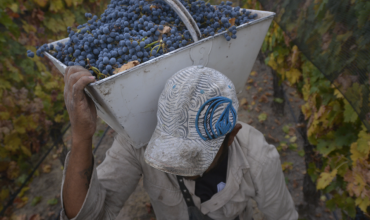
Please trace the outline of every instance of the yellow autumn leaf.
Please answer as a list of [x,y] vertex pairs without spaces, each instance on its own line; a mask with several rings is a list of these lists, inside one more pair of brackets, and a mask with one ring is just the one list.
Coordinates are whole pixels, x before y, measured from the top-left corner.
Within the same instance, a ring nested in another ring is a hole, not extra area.
[[337,89],[334,90],[334,95],[339,99],[340,98],[344,98],[344,97],[341,92]]
[[39,115],[35,114],[37,115],[31,115],[27,117],[27,129],[33,130],[37,128],[38,126],[37,119]]
[[65,0],[66,5],[69,7],[72,5],[72,0]]
[[23,134],[26,132],[26,129],[28,125],[28,121],[26,117],[23,115],[22,115],[17,118],[13,120],[14,129],[15,129],[18,133]]
[[73,3],[75,7],[83,3],[83,0],[74,0]]
[[26,22],[27,21],[22,21],[23,24],[22,27],[25,31],[27,33],[32,32],[36,32],[36,28],[31,24]]
[[306,83],[306,85],[305,83],[302,89],[303,98],[306,102],[308,100],[310,93],[310,84]]
[[301,73],[298,69],[293,68],[291,69],[290,70],[285,72],[285,75],[288,80],[291,84],[293,84],[297,83],[302,74]]
[[334,169],[333,171],[329,173],[325,172],[321,173],[319,179],[318,177],[317,186],[318,191],[319,189],[323,189],[327,187],[332,181],[336,175],[337,173],[337,169]]
[[358,136],[359,138],[357,142],[357,150],[364,155],[364,158],[367,158],[369,154],[370,148],[370,133],[367,132],[365,127],[363,127],[363,130],[361,130]]
[[262,112],[264,113],[262,113],[258,116],[259,122],[263,122],[267,120],[267,116],[268,117],[266,113]]
[[17,13],[19,8],[17,3],[14,3],[8,6],[13,12]]
[[44,165],[42,169],[44,173],[50,173],[51,169],[51,165],[47,164],[48,165]]
[[9,189],[8,189],[4,187],[4,188],[1,189],[0,194],[0,200],[2,201],[6,201],[6,198],[9,196],[10,192],[9,194]]
[[37,67],[39,72],[41,72],[45,73],[46,70],[47,72],[47,70],[46,66],[42,63],[39,57],[35,56],[33,59],[36,64]]
[[297,138],[297,136],[292,136],[294,137],[291,137],[289,141],[292,143],[296,142]]
[[279,66],[283,65],[285,61],[285,56],[283,54],[279,54],[276,60],[277,60],[277,64],[279,64]]
[[297,61],[299,57],[299,51],[297,46],[295,44],[292,49],[292,65],[290,66],[294,67],[297,62]]
[[313,135],[318,133],[317,131],[319,130],[318,126],[319,124],[319,120],[315,119],[314,119],[310,125],[307,131],[307,134],[309,137]]
[[281,164],[282,170],[285,171],[292,170],[293,166],[293,163],[291,162],[285,162]]
[[32,0],[41,7],[45,7],[48,1],[49,0]]
[[58,123],[62,122],[63,118],[63,115],[59,114],[54,118],[54,121]]
[[272,54],[270,54],[269,60],[267,64],[269,66],[273,69],[276,70],[278,69],[278,66],[276,62],[275,61],[274,55]]
[[7,89],[11,88],[11,86],[10,82],[6,81],[8,80],[0,79],[0,91],[3,89]]
[[358,197],[356,198],[355,203],[362,211],[366,213],[367,211],[367,207],[369,207],[370,206],[370,202],[369,198],[365,196],[364,198]]
[[311,110],[310,105],[307,101],[304,105],[302,105],[301,109],[303,114],[305,115],[305,119],[307,120],[311,115],[312,114]]
[[44,92],[42,87],[38,84],[35,88],[34,93],[36,96],[47,102],[51,102],[51,98],[50,95],[49,95]]
[[28,156],[31,157],[32,156],[31,152],[27,147],[23,146],[21,146],[22,152]]
[[22,142],[17,133],[12,133],[10,134],[5,136],[4,140],[5,148],[6,149],[14,152],[15,151],[20,147]]
[[52,88],[57,88],[58,86],[58,82],[54,81],[50,82],[48,82],[44,84],[45,88],[49,90],[54,89]]
[[9,72],[11,72],[11,74],[7,74],[8,77],[17,82],[21,82],[19,81],[23,80],[23,76],[20,71],[17,67],[13,65],[13,61],[12,61],[8,59],[7,58],[4,62],[5,66],[7,67]]
[[251,76],[255,76],[256,75],[256,71],[252,71],[250,74]]
[[355,143],[352,143],[350,149],[351,155],[350,157],[355,165],[358,160],[362,160],[367,158],[367,156],[359,152],[357,148],[357,142],[353,142]]
[[52,31],[52,32],[57,33],[61,31],[65,31],[65,27],[66,28],[63,20],[61,19],[57,19],[50,17],[46,17],[43,21],[43,23],[46,27]]
[[64,9],[63,1],[61,0],[53,0],[51,1],[50,2],[50,6],[49,10],[52,11],[57,12],[62,10],[63,9]]
[[28,187],[23,187],[19,194],[18,193],[18,197],[23,197],[26,191],[27,191],[31,188],[27,186]]
[[0,112],[0,120],[6,120],[10,119],[10,113],[8,112]]
[[71,11],[67,10],[63,13],[63,20],[65,24],[66,27],[70,27],[74,25],[75,20],[75,16]]
[[246,98],[243,98],[239,100],[239,106],[244,106],[242,105],[248,104],[248,102]]
[[[365,188],[367,184],[366,183],[364,178],[367,178],[365,177],[364,177],[362,173],[356,173],[355,171],[354,176],[357,190],[356,188],[357,193],[358,192],[364,192],[366,189]],[[359,193],[356,195],[358,196],[361,194]]]

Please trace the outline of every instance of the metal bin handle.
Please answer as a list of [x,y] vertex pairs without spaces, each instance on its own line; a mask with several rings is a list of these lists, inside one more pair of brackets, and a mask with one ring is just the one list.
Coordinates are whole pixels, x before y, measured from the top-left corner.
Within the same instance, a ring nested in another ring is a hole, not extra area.
[[191,36],[194,42],[200,41],[201,35],[199,28],[197,24],[183,4],[178,0],[164,0],[177,14],[185,25],[190,33]]

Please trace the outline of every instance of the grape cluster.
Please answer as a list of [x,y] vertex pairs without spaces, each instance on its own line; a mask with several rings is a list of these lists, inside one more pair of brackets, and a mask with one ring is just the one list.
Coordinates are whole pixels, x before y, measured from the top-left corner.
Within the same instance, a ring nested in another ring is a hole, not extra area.
[[[44,44],[36,52],[37,56],[44,57],[44,52],[48,52],[67,66],[71,66],[78,65],[86,68],[99,79],[112,75],[114,70],[131,61],[138,61],[141,63],[155,58],[169,52],[185,46],[193,42],[189,32],[177,14],[162,0],[147,1],[129,0],[112,0],[105,12],[99,17],[86,12],[85,16],[89,19],[87,23],[78,26],[76,31],[68,26],[69,41],[64,44],[58,42],[56,46]],[[227,41],[236,38],[236,26],[246,23],[255,19],[257,15],[239,7],[233,7],[231,2],[223,2],[219,5],[213,6],[203,1],[187,0],[180,0],[195,20],[202,34],[202,38],[214,35],[225,31],[224,36]],[[28,51],[28,57],[34,57],[34,52]]]
[[33,58],[34,57],[34,53],[30,50],[27,51],[27,56]]

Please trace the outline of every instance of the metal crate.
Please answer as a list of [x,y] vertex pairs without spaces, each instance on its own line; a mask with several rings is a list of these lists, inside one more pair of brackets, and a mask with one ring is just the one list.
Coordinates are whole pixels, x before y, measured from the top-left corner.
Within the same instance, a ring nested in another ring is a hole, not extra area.
[[[167,80],[175,73],[184,68],[194,65],[201,65],[215,69],[226,75],[234,84],[237,92],[241,92],[245,88],[245,84],[252,68],[275,13],[265,11],[249,10],[258,14],[257,20],[241,25],[237,27],[237,38],[230,41],[226,41],[223,35],[225,32],[220,33],[163,55],[122,72],[88,85],[85,90],[95,103],[99,117],[103,119],[107,124],[117,132],[129,136],[133,144],[136,148],[140,148],[148,143],[157,124],[157,102]],[[63,75],[65,71],[66,66],[48,53],[44,53],[54,64]],[[52,43],[54,45],[59,42],[64,43],[68,41],[68,38]]]

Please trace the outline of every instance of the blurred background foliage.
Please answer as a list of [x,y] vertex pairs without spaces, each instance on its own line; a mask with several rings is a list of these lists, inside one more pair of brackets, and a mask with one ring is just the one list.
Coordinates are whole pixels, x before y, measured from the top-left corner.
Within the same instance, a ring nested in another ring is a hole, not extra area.
[[[318,190],[332,195],[325,205],[331,209],[340,208],[345,216],[356,216],[356,206],[366,213],[370,213],[370,162],[369,158],[370,146],[369,80],[370,68],[370,2],[365,0],[307,0],[303,1],[289,0],[241,0],[237,2],[244,8],[274,11],[277,15],[263,43],[262,50],[266,57],[265,61],[278,75],[280,82],[286,81],[297,90],[306,103],[301,109],[307,124],[307,139],[314,147],[314,153],[306,156],[321,163],[307,163],[307,174]],[[28,58],[25,54],[28,49],[35,51],[37,46],[67,37],[67,26],[75,27],[86,22],[85,12],[101,15],[110,0],[0,0],[0,98],[0,201],[5,202],[14,188],[21,184],[32,167],[32,159],[37,159],[40,151],[51,141],[55,140],[62,128],[68,121],[68,116],[65,110],[63,96],[63,77],[51,64],[47,58]],[[27,202],[27,198],[21,197],[20,201]]]
[[306,152],[307,173],[315,184],[317,190],[321,190],[325,194],[331,194],[330,199],[326,201],[326,206],[332,210],[340,208],[343,216],[356,217],[356,206],[369,216],[370,212],[370,162],[369,158],[370,146],[370,135],[368,130],[370,126],[370,101],[369,96],[370,86],[370,2],[363,0],[307,0],[303,1],[287,0],[242,0],[243,7],[273,11],[277,13],[263,44],[262,51],[266,57],[265,63],[277,73],[281,83],[284,79],[299,92],[305,103],[301,108],[306,124],[308,144],[313,145],[313,153]]
[[64,82],[62,75],[53,67],[48,59],[36,57],[32,59],[26,56],[26,50],[36,51],[35,47],[67,37],[67,26],[75,27],[87,21],[84,14],[88,12],[101,15],[109,0],[0,0],[0,121],[0,210],[13,190],[23,182],[33,167],[31,163],[37,161],[39,154],[48,143],[55,141],[62,128],[68,121],[68,115],[65,109],[63,96]]

